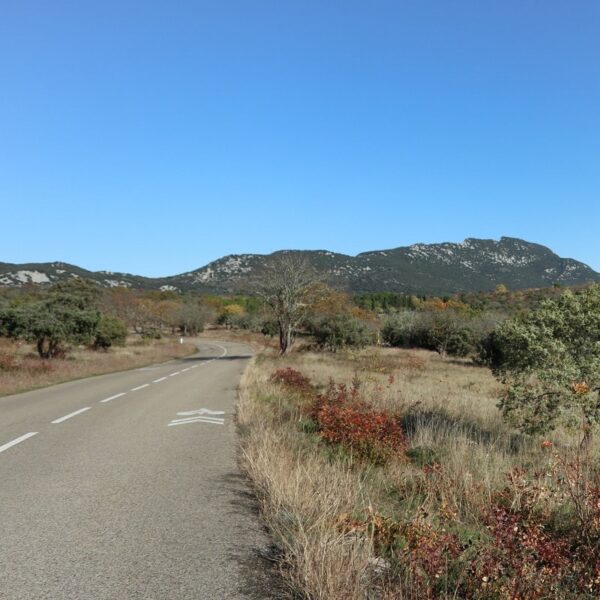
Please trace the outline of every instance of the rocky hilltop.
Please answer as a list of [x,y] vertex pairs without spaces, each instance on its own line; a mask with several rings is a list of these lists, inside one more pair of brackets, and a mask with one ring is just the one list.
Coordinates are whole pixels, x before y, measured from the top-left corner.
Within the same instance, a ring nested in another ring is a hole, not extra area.
[[91,278],[104,287],[124,286],[133,288],[222,293],[251,293],[256,286],[266,265],[283,253],[293,253],[305,257],[323,279],[333,286],[353,292],[380,291],[395,291],[410,294],[444,294],[462,291],[482,291],[494,289],[496,285],[503,284],[512,289],[537,288],[560,284],[565,286],[580,285],[600,281],[600,275],[585,264],[569,258],[562,258],[544,246],[515,238],[503,237],[499,240],[469,238],[460,243],[418,244],[392,249],[367,252],[352,256],[322,250],[314,251],[285,250],[268,255],[246,254],[226,256],[196,270],[171,277],[153,278],[105,271],[93,272],[62,262],[25,264],[0,263],[0,286],[20,286],[31,283],[48,284],[74,276]]

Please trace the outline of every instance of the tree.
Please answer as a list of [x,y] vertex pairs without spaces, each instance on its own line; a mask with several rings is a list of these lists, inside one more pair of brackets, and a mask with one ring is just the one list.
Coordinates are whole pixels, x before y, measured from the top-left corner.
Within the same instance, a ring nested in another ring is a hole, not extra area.
[[35,343],[40,358],[46,359],[59,357],[64,349],[62,344],[75,344],[90,343],[94,338],[100,315],[96,310],[85,310],[66,304],[49,300],[29,304],[3,310],[0,314],[0,333],[7,336]]
[[246,310],[242,305],[235,303],[231,303],[233,304],[228,304],[223,307],[221,313],[218,318],[218,322],[220,325],[224,325],[228,328],[232,328],[238,323],[239,319],[246,315]]
[[210,308],[190,299],[183,302],[177,312],[177,324],[182,335],[187,336],[194,336],[203,331],[206,323],[213,313]]
[[98,323],[96,330],[94,344],[94,348],[106,350],[114,345],[121,346],[125,344],[126,337],[128,332],[127,328],[121,319],[112,315],[102,315]]
[[97,283],[92,280],[79,277],[76,277],[71,279],[55,283],[49,290],[49,294],[48,301],[53,304],[60,304],[70,306],[78,309],[85,310],[97,308],[100,298],[102,292]]
[[582,446],[587,446],[591,439],[593,426],[600,422],[600,286],[596,285],[576,293],[567,290],[558,299],[548,299],[524,316],[506,321],[497,327],[488,346],[488,360],[496,376],[507,385],[506,394],[499,403],[505,416],[525,431],[531,433],[549,431],[560,423],[570,426],[581,424],[583,431]]
[[21,304],[5,309],[0,314],[0,334],[35,343],[40,358],[54,358],[64,353],[64,344],[77,344],[92,343],[101,314],[96,308],[101,291],[95,282],[81,278],[75,278],[52,285],[45,298]]
[[314,285],[316,280],[315,274],[305,259],[293,254],[286,253],[281,255],[266,267],[260,292],[266,304],[270,309],[279,326],[279,340],[280,354],[285,355],[291,347],[298,327],[307,313],[310,306],[315,300],[318,293]]

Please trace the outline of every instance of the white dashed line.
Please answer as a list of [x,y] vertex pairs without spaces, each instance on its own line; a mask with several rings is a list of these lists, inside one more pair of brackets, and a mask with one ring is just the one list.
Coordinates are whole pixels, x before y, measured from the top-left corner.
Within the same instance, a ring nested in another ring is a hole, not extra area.
[[91,407],[85,407],[81,409],[80,409],[62,417],[55,420],[50,423],[54,424],[58,424],[63,422],[75,416],[87,411],[88,409],[89,411]]
[[153,383],[158,383],[163,381],[167,379],[166,375],[165,377],[162,377],[153,381]]
[[0,447],[0,453],[20,443],[33,436],[37,435],[38,432],[30,432],[15,439],[1,446]]
[[131,389],[131,391],[137,391],[144,388],[148,387],[151,384],[145,384],[141,385]]
[[189,371],[190,369],[189,367],[181,370],[182,373],[185,372]]
[[178,371],[173,373],[172,373],[168,376],[171,377],[176,376],[180,374],[180,371]]
[[123,396],[127,394],[124,392],[123,392],[104,399],[99,402],[101,403],[105,403],[115,399]]

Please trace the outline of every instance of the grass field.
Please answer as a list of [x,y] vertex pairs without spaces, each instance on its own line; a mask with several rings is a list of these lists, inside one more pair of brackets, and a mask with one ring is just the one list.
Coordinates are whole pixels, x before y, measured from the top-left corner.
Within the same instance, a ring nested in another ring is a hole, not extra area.
[[129,369],[165,361],[195,353],[196,347],[192,344],[180,344],[179,341],[166,339],[146,342],[131,340],[123,347],[114,347],[105,352],[79,348],[72,351],[63,359],[41,360],[32,346],[4,338],[0,338],[0,396],[4,396],[75,379]]
[[[265,519],[273,535],[277,560],[294,596],[327,599],[397,598],[401,599],[454,598],[596,598],[600,575],[589,556],[597,551],[600,488],[595,487],[597,447],[584,463],[578,455],[578,435],[560,431],[549,439],[525,437],[504,422],[495,404],[503,390],[488,370],[464,361],[448,361],[431,352],[373,348],[358,352],[333,354],[302,351],[281,359],[268,352],[258,356],[246,372],[241,388],[238,418],[243,437],[243,465],[256,486]],[[387,418],[401,425],[404,441],[384,448],[381,425]],[[289,367],[307,376],[309,383],[289,374],[277,384],[271,374]],[[339,431],[329,432],[315,414],[334,416]],[[315,413],[315,396],[329,412]],[[363,432],[361,439],[341,436],[349,422],[348,436]],[[590,534],[586,543],[580,542],[583,528]],[[331,387],[329,381],[345,384],[345,388]],[[584,584],[571,582],[574,572]]]

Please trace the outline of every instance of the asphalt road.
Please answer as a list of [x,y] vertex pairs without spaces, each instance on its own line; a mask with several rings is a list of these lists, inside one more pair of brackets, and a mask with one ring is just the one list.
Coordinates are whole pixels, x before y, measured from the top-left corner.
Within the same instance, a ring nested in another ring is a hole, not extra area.
[[10,600],[64,599],[83,600],[157,600],[275,598],[272,574],[258,552],[269,543],[259,523],[253,499],[237,467],[234,410],[237,385],[251,351],[240,344],[200,341],[198,355],[150,367],[85,379],[0,399],[0,598]]

